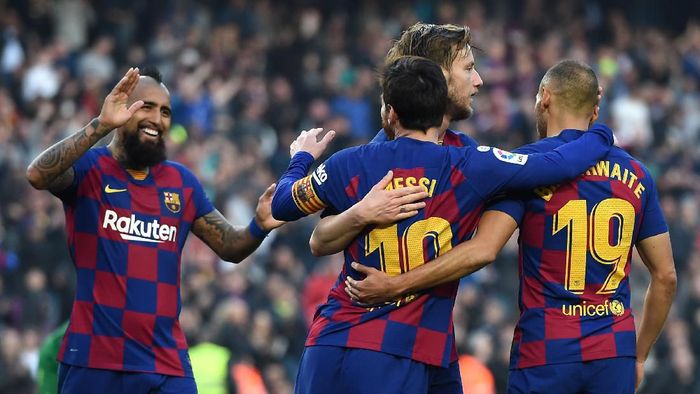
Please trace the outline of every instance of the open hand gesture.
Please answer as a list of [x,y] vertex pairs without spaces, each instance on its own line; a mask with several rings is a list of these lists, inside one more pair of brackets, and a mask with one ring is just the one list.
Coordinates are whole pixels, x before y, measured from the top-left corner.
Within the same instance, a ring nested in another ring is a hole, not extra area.
[[108,132],[125,124],[133,115],[139,109],[143,106],[144,102],[140,100],[134,102],[129,106],[127,106],[129,97],[134,90],[139,80],[139,68],[130,68],[105,99],[98,119],[102,130]]
[[314,128],[309,130],[303,130],[297,138],[290,146],[290,154],[292,157],[297,153],[301,151],[307,152],[313,156],[315,160],[319,158],[335,135],[335,131],[331,130],[326,133],[320,141],[318,140],[318,136],[323,130],[323,128]]

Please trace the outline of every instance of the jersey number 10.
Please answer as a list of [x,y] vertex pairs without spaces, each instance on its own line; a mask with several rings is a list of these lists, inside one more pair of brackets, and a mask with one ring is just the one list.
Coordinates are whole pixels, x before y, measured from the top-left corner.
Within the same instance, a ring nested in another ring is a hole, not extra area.
[[453,236],[449,222],[443,218],[437,217],[431,217],[414,222],[404,230],[401,239],[399,241],[397,224],[381,228],[376,228],[365,236],[365,257],[377,251],[379,252],[381,270],[392,276],[401,274],[424,264],[424,244],[426,240],[432,244],[436,257],[452,249],[451,241]]
[[[552,235],[566,229],[567,235],[566,268],[565,289],[574,293],[581,294],[585,291],[587,250],[591,253],[592,257],[601,264],[613,265],[613,268],[597,294],[609,294],[615,292],[625,275],[625,267],[631,250],[633,233],[635,222],[635,210],[631,203],[625,200],[617,198],[607,198],[594,206],[589,216],[587,212],[587,200],[570,200],[554,215]],[[611,237],[611,230],[616,230],[613,234],[615,238]]]

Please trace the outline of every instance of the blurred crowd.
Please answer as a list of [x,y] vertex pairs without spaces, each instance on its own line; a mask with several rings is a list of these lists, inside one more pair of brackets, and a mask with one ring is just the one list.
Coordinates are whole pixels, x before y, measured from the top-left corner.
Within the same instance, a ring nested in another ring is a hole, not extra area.
[[[161,69],[172,97],[173,125],[168,142],[169,158],[184,163],[196,173],[216,207],[235,223],[247,225],[260,193],[287,168],[289,145],[300,130],[319,126],[339,133],[330,151],[366,142],[380,129],[377,70],[393,40],[416,21],[469,25],[472,30],[478,70],[485,82],[476,99],[476,115],[451,127],[469,133],[482,144],[513,148],[535,139],[533,109],[538,83],[545,70],[562,58],[580,59],[594,66],[604,89],[600,118],[614,128],[619,144],[641,159],[654,174],[671,234],[680,287],[670,318],[648,362],[643,393],[700,393],[700,336],[700,326],[700,2],[638,1],[632,10],[627,1],[406,1],[338,0],[330,1],[214,0],[200,1],[52,0],[0,1],[0,393],[33,392],[39,345],[45,336],[69,317],[74,291],[74,272],[65,241],[63,207],[58,199],[29,187],[24,175],[28,162],[47,146],[81,128],[99,113],[103,98],[129,66],[154,65]],[[238,266],[221,262],[197,237],[190,237],[182,259],[182,324],[191,346],[210,343],[225,349],[230,391],[288,393],[292,388],[308,325],[316,305],[323,302],[341,267],[342,256],[315,258],[310,253],[307,240],[317,219],[309,218],[274,231],[256,253]],[[517,251],[513,240],[492,265],[463,280],[454,311],[459,353],[472,355],[497,392],[504,392],[510,344],[517,315]],[[635,310],[640,312],[649,275],[638,257],[634,258],[632,283]]]

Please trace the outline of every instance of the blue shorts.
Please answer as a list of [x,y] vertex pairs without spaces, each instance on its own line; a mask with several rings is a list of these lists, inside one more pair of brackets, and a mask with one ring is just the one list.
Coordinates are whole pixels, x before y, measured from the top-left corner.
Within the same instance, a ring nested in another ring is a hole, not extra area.
[[306,347],[302,356],[295,386],[295,394],[332,394],[427,394],[462,394],[461,378],[457,361],[452,363],[446,368],[432,366],[406,358],[369,350],[328,346],[313,346]]
[[553,364],[514,370],[510,370],[508,380],[508,394],[531,393],[541,393],[572,394],[576,393],[599,394],[608,393],[623,394],[634,394],[636,378],[636,359],[631,357],[621,357],[582,362]]
[[152,373],[128,372],[100,369],[88,368],[61,363],[59,365],[58,388],[58,394],[91,394],[95,393],[108,394],[130,394],[171,393],[196,394],[197,390],[194,378],[173,376]]

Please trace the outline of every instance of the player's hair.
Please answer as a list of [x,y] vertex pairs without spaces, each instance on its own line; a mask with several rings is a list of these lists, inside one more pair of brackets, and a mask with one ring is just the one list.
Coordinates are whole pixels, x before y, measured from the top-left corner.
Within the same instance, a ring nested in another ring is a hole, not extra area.
[[383,99],[385,104],[392,107],[397,114],[400,122],[403,127],[410,130],[426,130],[432,127],[439,127],[442,123],[443,117],[446,110],[448,101],[447,94],[447,84],[441,68],[434,62],[425,58],[414,56],[407,56],[399,58],[386,67],[381,79],[382,83]]
[[546,86],[550,89],[552,93],[558,97],[558,101],[568,110],[581,115],[590,115],[593,111],[598,102],[598,91],[599,83],[596,75],[592,68],[584,62],[568,59],[559,62],[550,68],[546,73],[542,80],[541,86]]
[[148,65],[141,67],[139,71],[140,76],[149,77],[153,79],[160,84],[164,83],[163,82],[161,73],[157,67],[151,65]]
[[394,44],[387,54],[385,61],[385,65],[393,64],[399,57],[406,56],[420,56],[431,60],[448,70],[451,68],[452,64],[460,51],[471,49],[471,35],[470,28],[466,26],[459,26],[451,24],[444,24],[438,25],[421,23],[419,22],[408,28]]

